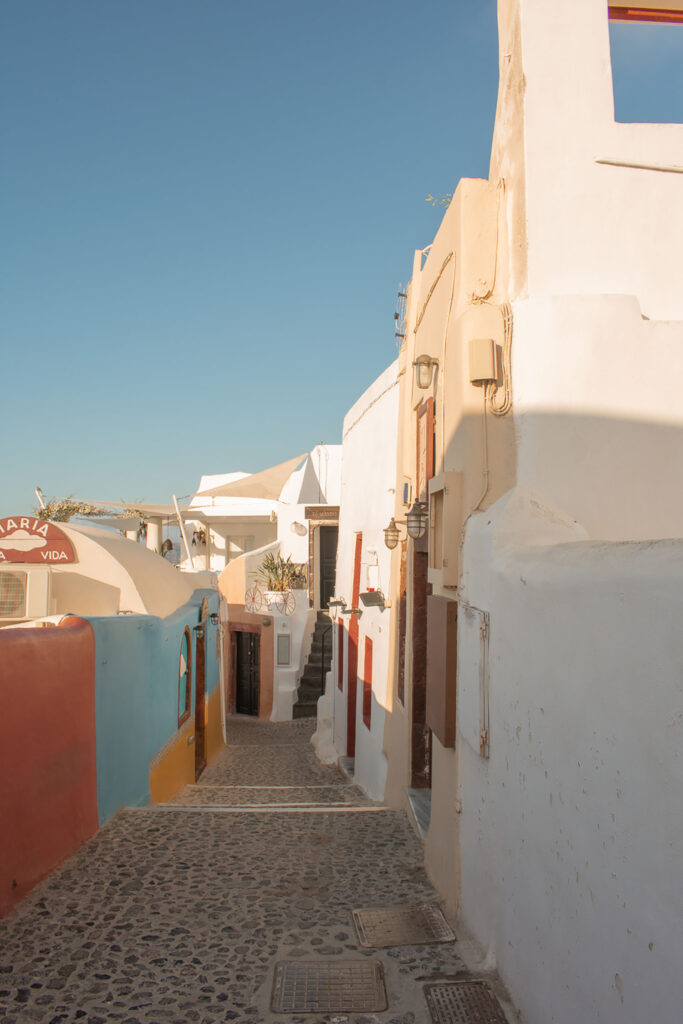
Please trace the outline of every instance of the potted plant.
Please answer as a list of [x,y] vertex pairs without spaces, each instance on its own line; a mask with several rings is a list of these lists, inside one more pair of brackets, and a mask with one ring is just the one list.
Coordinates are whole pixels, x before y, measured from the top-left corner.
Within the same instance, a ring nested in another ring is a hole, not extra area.
[[296,569],[289,555],[285,560],[280,553],[276,554],[269,552],[265,556],[256,573],[259,580],[265,585],[267,599],[269,594],[280,594],[285,591],[292,589],[296,581]]

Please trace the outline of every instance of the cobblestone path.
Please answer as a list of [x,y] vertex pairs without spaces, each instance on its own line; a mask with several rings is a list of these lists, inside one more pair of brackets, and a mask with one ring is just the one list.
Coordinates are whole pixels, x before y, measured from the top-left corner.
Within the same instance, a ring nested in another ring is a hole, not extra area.
[[[197,1024],[281,1022],[285,1024],[380,1024],[411,1024],[428,1020],[421,983],[458,974],[465,969],[456,944],[369,950],[359,947],[351,917],[352,908],[436,899],[423,871],[422,848],[404,814],[374,805],[334,766],[320,765],[310,744],[312,721],[275,724],[232,718],[228,722],[229,744],[195,786],[185,787],[172,804],[119,811],[90,842],[38,887],[0,926],[0,1020],[5,1024],[110,1024]],[[270,1000],[275,963],[284,959],[368,956],[383,961],[390,1009],[384,1013],[325,1016],[272,1014]]]

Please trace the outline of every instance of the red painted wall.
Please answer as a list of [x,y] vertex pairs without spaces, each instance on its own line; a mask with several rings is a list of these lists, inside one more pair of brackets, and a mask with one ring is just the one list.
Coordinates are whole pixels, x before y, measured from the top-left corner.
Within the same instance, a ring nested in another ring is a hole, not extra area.
[[338,689],[343,692],[344,676],[344,634],[345,632],[343,620],[339,619],[337,624],[338,632],[337,657],[338,679]]
[[363,688],[363,724],[370,730],[371,722],[372,694],[373,644],[371,638],[365,636],[364,661]]
[[[348,632],[347,707],[347,756],[355,757],[356,717],[358,649],[359,626],[358,614],[351,614]],[[358,608],[360,589],[361,557],[362,551],[362,533],[357,533],[354,555],[353,589],[352,596],[352,608]]]
[[0,633],[0,917],[4,915],[44,877],[98,830],[95,745],[95,646],[93,630],[86,620],[71,616],[57,628],[2,629]]

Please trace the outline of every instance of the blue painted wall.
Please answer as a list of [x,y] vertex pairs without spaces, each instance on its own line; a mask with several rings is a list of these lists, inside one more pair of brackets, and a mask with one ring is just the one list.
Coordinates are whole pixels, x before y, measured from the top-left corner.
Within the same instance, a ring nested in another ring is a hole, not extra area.
[[[177,731],[179,654],[184,629],[198,624],[202,599],[207,596],[210,613],[219,610],[219,594],[213,590],[196,590],[189,602],[167,618],[135,615],[89,618],[95,637],[95,662],[96,740],[98,811],[100,826],[122,806],[140,806],[149,802],[149,767],[152,760]],[[206,694],[211,693],[219,683],[219,665],[216,655],[216,627],[206,623]],[[195,699],[193,670],[192,708]],[[193,661],[196,648],[193,634]]]

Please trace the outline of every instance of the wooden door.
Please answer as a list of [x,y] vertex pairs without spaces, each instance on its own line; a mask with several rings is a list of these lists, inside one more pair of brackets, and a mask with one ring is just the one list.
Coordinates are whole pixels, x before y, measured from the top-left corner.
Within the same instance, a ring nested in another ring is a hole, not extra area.
[[328,608],[329,601],[334,595],[336,571],[336,559],[338,539],[338,526],[320,526],[320,606],[323,610]]
[[260,656],[260,637],[258,633],[238,632],[236,636],[236,713],[257,716],[259,708]]
[[206,637],[204,627],[197,635],[196,650],[195,716],[195,778],[199,777],[206,766],[205,741],[206,716],[205,695]]

